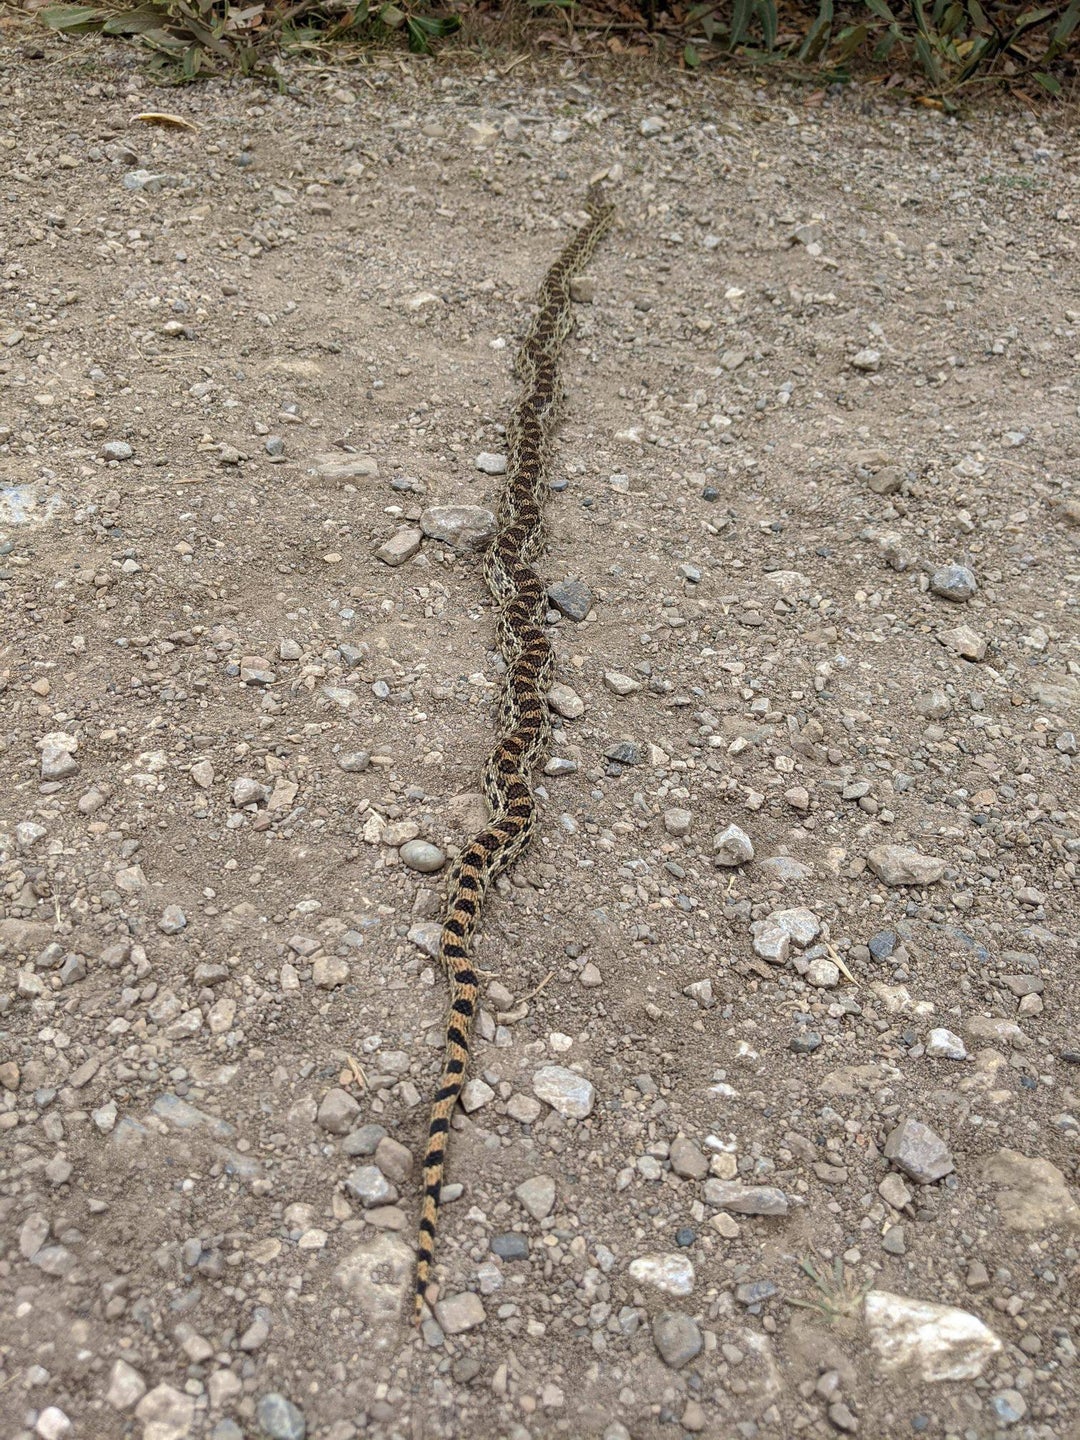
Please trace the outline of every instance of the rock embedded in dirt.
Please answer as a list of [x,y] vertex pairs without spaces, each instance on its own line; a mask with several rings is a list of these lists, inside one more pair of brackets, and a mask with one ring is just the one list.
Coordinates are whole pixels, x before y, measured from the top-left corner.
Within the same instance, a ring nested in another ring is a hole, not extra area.
[[320,1104],[317,1115],[317,1122],[322,1128],[335,1135],[345,1135],[349,1133],[356,1116],[360,1113],[360,1104],[347,1092],[339,1087],[327,1091]]
[[976,592],[978,588],[974,573],[968,567],[952,562],[935,570],[930,577],[930,587],[934,594],[957,603],[970,599]]
[[458,505],[431,506],[422,512],[420,518],[420,527],[426,537],[448,543],[462,549],[475,550],[485,547],[495,532],[495,516],[492,511],[478,506]]
[[391,568],[399,567],[415,556],[420,549],[423,537],[422,531],[418,528],[410,527],[398,531],[380,546],[375,552],[375,558]]
[[506,455],[489,452],[482,452],[477,455],[474,463],[477,470],[491,476],[505,475],[507,467]]
[[946,1058],[954,1060],[963,1060],[967,1058],[967,1051],[961,1039],[948,1029],[940,1027],[930,1030],[925,1043],[926,1053],[930,1058]]
[[399,852],[402,860],[410,869],[426,874],[435,873],[442,869],[446,862],[446,854],[439,847],[420,839],[412,839],[401,846]]
[[973,662],[983,661],[987,651],[987,641],[967,624],[950,629],[938,631],[937,638],[940,643],[958,656]]
[[552,1065],[543,1067],[535,1072],[532,1082],[533,1089],[538,1098],[548,1104],[561,1115],[579,1119],[584,1118],[590,1114],[595,1102],[595,1090],[591,1082],[584,1077],[564,1067]]
[[483,1324],[486,1318],[484,1307],[480,1297],[472,1292],[464,1292],[436,1301],[435,1314],[440,1326],[445,1333],[452,1336],[464,1333]]
[[864,1315],[871,1343],[886,1371],[910,1370],[913,1376],[926,1383],[977,1379],[1003,1347],[999,1338],[976,1316],[958,1308],[912,1299],[884,1291],[870,1291],[864,1299]]
[[925,886],[933,884],[940,880],[944,873],[944,862],[933,857],[925,855],[909,847],[892,844],[882,844],[871,849],[867,855],[867,864],[874,874],[885,884],[890,886],[913,885]]
[[702,1334],[696,1322],[689,1316],[679,1313],[665,1312],[655,1317],[652,1324],[653,1339],[658,1352],[669,1367],[676,1370],[682,1368],[701,1353],[704,1342]]
[[716,835],[714,842],[714,861],[718,866],[729,867],[737,867],[754,859],[754,848],[748,835],[738,827],[732,824]]
[[775,1187],[746,1185],[734,1180],[708,1179],[704,1186],[704,1196],[706,1203],[721,1209],[739,1214],[785,1217],[789,1207],[787,1198],[783,1191]]
[[260,1433],[269,1440],[305,1440],[307,1433],[306,1421],[302,1411],[285,1396],[277,1392],[268,1392],[260,1397],[255,1407],[255,1411]]
[[996,1189],[996,1205],[1003,1221],[1011,1230],[1030,1233],[1052,1230],[1075,1235],[1080,1232],[1080,1206],[1073,1194],[1063,1172],[1048,1160],[1038,1157],[1029,1157],[1016,1150],[1001,1148],[982,1163],[981,1176]]
[[578,580],[568,579],[563,581],[556,582],[548,587],[548,597],[554,607],[569,619],[580,622],[587,618],[593,607],[594,601],[592,593],[588,586]]
[[911,1117],[907,1117],[891,1131],[886,1139],[883,1152],[886,1157],[913,1179],[922,1184],[932,1184],[954,1170],[955,1166],[951,1152],[943,1140],[927,1125]]
[[693,1266],[687,1257],[676,1254],[652,1254],[636,1258],[629,1265],[628,1272],[632,1280],[673,1296],[685,1296],[693,1292],[695,1275]]

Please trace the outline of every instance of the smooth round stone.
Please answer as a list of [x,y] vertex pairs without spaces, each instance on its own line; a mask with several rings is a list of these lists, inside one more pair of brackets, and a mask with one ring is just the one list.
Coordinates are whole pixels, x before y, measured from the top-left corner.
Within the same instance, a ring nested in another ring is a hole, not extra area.
[[446,862],[446,855],[440,848],[426,841],[414,839],[401,846],[399,853],[404,863],[410,868],[421,873],[434,873],[442,869]]
[[526,1236],[516,1232],[510,1232],[492,1237],[490,1247],[493,1253],[505,1261],[520,1260],[527,1259],[529,1255],[529,1244]]

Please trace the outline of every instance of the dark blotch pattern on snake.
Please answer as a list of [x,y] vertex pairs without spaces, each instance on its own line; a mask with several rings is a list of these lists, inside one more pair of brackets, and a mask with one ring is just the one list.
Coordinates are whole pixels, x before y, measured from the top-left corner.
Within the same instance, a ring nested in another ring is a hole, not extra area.
[[544,541],[543,514],[550,444],[561,394],[558,373],[559,355],[571,325],[570,281],[586,264],[614,215],[594,186],[587,197],[587,221],[554,262],[540,286],[536,312],[515,364],[521,389],[508,431],[507,471],[499,504],[496,532],[485,561],[484,576],[497,608],[496,637],[506,668],[499,712],[499,737],[486,762],[481,783],[490,809],[490,822],[462,848],[452,867],[439,953],[451,986],[443,1066],[431,1113],[423,1173],[423,1199],[419,1230],[416,1281],[416,1321],[421,1319],[431,1273],[450,1120],[465,1080],[479,981],[470,961],[470,949],[487,889],[495,877],[512,865],[530,841],[536,820],[532,773],[546,755],[550,729],[547,699],[555,658],[545,630],[546,591],[533,566]]

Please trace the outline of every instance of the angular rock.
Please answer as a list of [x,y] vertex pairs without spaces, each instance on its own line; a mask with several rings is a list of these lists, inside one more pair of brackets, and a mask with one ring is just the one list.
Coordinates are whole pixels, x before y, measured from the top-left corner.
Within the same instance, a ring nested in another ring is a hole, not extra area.
[[887,886],[917,885],[923,886],[935,883],[941,879],[944,872],[944,862],[933,857],[924,855],[912,848],[893,844],[882,844],[871,849],[867,855],[867,864],[874,874]]
[[925,1382],[972,1380],[980,1377],[988,1362],[1004,1348],[996,1335],[976,1316],[957,1308],[911,1299],[887,1291],[870,1291],[865,1298],[864,1313],[871,1343],[880,1358],[883,1369],[890,1372],[910,1368]]
[[360,1105],[348,1092],[339,1088],[333,1088],[326,1093],[321,1102],[317,1114],[317,1123],[331,1134],[346,1135],[352,1130],[354,1120],[360,1112]]
[[437,1301],[435,1305],[435,1314],[441,1328],[447,1335],[456,1335],[473,1329],[484,1323],[486,1316],[480,1296],[472,1292],[463,1292]]
[[282,1394],[275,1392],[270,1392],[261,1396],[256,1406],[256,1416],[261,1433],[269,1440],[305,1440],[307,1430],[305,1417],[298,1407]]
[[414,527],[400,529],[375,551],[375,558],[392,568],[397,568],[416,555],[420,548],[423,536],[421,530]]
[[141,1375],[132,1366],[120,1358],[114,1362],[105,1399],[116,1410],[125,1410],[137,1403],[147,1391],[147,1386]]
[[420,527],[424,534],[430,538],[451,544],[457,548],[477,550],[485,547],[495,533],[496,518],[492,511],[478,506],[449,505],[428,507],[420,515]]
[[956,563],[952,563],[936,569],[931,576],[930,587],[933,593],[952,601],[959,603],[971,598],[976,592],[978,587],[974,573],[967,567]]
[[952,629],[938,631],[937,638],[942,645],[962,658],[975,662],[981,661],[985,656],[987,649],[987,642],[968,625],[962,625]]
[[589,588],[581,581],[569,579],[552,584],[548,590],[548,597],[554,607],[569,619],[580,622],[587,618],[593,606],[593,595]]
[[963,1060],[967,1058],[967,1052],[962,1040],[947,1028],[934,1028],[928,1034],[925,1046],[926,1055],[933,1058],[947,1058],[955,1060]]
[[775,1187],[763,1186],[746,1186],[739,1182],[719,1179],[709,1179],[704,1185],[704,1196],[706,1203],[726,1211],[747,1215],[786,1216],[788,1212],[788,1200],[783,1191]]
[[346,1187],[365,1209],[390,1204],[397,1200],[398,1194],[396,1187],[390,1183],[376,1165],[357,1166],[348,1176],[345,1182]]
[[554,1206],[556,1195],[555,1181],[549,1176],[536,1176],[524,1182],[516,1188],[515,1195],[530,1215],[537,1221],[544,1219],[550,1214]]
[[143,1426],[142,1440],[189,1440],[194,1422],[195,1408],[194,1397],[185,1394],[168,1384],[162,1383],[146,1393],[137,1403],[134,1414]]
[[564,1067],[551,1065],[543,1067],[534,1074],[532,1084],[534,1092],[540,1099],[564,1116],[580,1119],[590,1115],[595,1102],[595,1090],[592,1084],[584,1077]]
[[883,1154],[913,1179],[922,1184],[931,1184],[955,1169],[952,1155],[944,1141],[928,1126],[911,1117],[906,1117],[887,1136]]
[[749,837],[738,826],[730,825],[716,835],[714,842],[714,861],[718,866],[735,867],[753,860],[755,851]]

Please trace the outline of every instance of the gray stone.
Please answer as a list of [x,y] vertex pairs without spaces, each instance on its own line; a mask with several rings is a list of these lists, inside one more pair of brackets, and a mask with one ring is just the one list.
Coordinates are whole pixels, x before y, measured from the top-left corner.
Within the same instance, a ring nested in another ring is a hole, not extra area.
[[442,1330],[448,1335],[456,1335],[473,1329],[484,1323],[486,1317],[482,1301],[478,1295],[472,1292],[462,1292],[435,1303],[435,1315]]
[[109,441],[102,446],[101,453],[102,458],[111,461],[122,461],[132,458],[134,452],[132,447],[127,441]]
[[739,1182],[713,1178],[705,1182],[704,1197],[707,1203],[723,1210],[746,1215],[784,1216],[788,1213],[788,1200],[783,1191],[775,1187],[763,1186],[746,1186]]
[[935,883],[941,879],[944,872],[944,862],[921,853],[909,847],[891,844],[882,844],[871,849],[867,855],[867,864],[874,874],[887,886],[917,885],[923,886]]
[[321,1102],[317,1114],[317,1123],[331,1134],[344,1136],[350,1132],[354,1119],[360,1112],[360,1104],[343,1089],[333,1088],[326,1093]]
[[891,1131],[886,1140],[883,1154],[919,1184],[931,1184],[954,1170],[954,1161],[947,1145],[930,1127],[911,1117],[907,1117]]
[[930,587],[934,594],[955,602],[962,602],[971,598],[976,592],[978,587],[974,573],[967,567],[956,563],[952,563],[936,569],[931,576]]
[[955,1060],[963,1060],[967,1058],[967,1051],[961,1039],[947,1028],[934,1028],[929,1032],[925,1045],[926,1055],[932,1058],[947,1058]]
[[990,1405],[1000,1423],[1006,1426],[1010,1426],[1019,1422],[1027,1413],[1027,1404],[1022,1394],[1014,1389],[1006,1389],[992,1396],[990,1401]]
[[374,1122],[359,1127],[347,1135],[342,1143],[342,1152],[351,1157],[368,1156],[374,1154],[380,1142],[387,1134],[384,1127]]
[[312,963],[312,982],[316,988],[327,989],[336,989],[345,983],[350,973],[350,966],[343,958],[335,956],[317,956]]
[[641,691],[642,687],[640,682],[620,672],[614,671],[605,671],[603,677],[603,683],[610,692],[620,697],[625,697]]
[[284,1396],[276,1392],[270,1392],[261,1396],[256,1406],[256,1416],[261,1432],[270,1440],[304,1440],[307,1433],[306,1420],[300,1409]]
[[518,1232],[509,1232],[492,1237],[490,1247],[493,1253],[505,1261],[511,1261],[527,1259],[529,1255],[529,1242],[526,1236]]
[[810,961],[805,974],[806,983],[819,988],[833,988],[839,983],[840,975],[840,970],[835,962],[827,958],[819,956]]
[[424,534],[430,538],[448,543],[461,549],[483,549],[495,533],[496,518],[492,511],[478,506],[450,505],[428,507],[420,515],[420,527]]
[[939,631],[936,637],[941,644],[957,655],[973,662],[978,662],[984,659],[987,649],[987,641],[968,625],[962,625],[951,629]]
[[616,743],[605,750],[605,758],[620,766],[633,767],[642,763],[644,757],[641,748],[632,742],[625,740]]
[[680,1369],[696,1357],[703,1349],[703,1338],[699,1327],[691,1317],[680,1313],[666,1312],[657,1316],[653,1321],[652,1332],[655,1345],[664,1362],[673,1369]]
[[78,763],[74,757],[74,753],[78,748],[77,738],[64,732],[57,731],[46,734],[38,744],[41,754],[40,774],[42,779],[47,781],[63,779],[75,773],[78,768]]
[[435,873],[442,869],[446,862],[446,854],[439,847],[420,839],[412,839],[401,846],[399,853],[402,860],[409,868],[421,873]]
[[595,1090],[592,1084],[581,1075],[562,1066],[551,1065],[540,1068],[534,1075],[532,1083],[534,1092],[540,1099],[564,1116],[580,1119],[590,1115],[595,1102]]
[[376,1165],[367,1165],[354,1168],[345,1181],[346,1187],[365,1209],[390,1204],[397,1200],[398,1192],[395,1186],[391,1184]]
[[879,371],[881,364],[881,353],[875,349],[865,348],[858,351],[852,358],[850,362],[853,368],[860,371],[873,373]]
[[717,865],[727,867],[735,867],[753,860],[755,851],[749,837],[738,826],[730,825],[716,835],[714,842],[714,860]]
[[147,1386],[140,1373],[124,1360],[118,1359],[113,1364],[106,1396],[107,1403],[115,1409],[122,1410],[129,1409],[138,1402],[147,1391]]
[[346,773],[362,773],[368,770],[370,763],[370,752],[365,750],[341,753],[337,757],[337,766]]
[[821,932],[821,922],[813,912],[805,907],[798,907],[773,911],[766,918],[765,923],[785,931],[796,945],[803,948],[811,944]]
[[663,822],[666,832],[676,838],[683,838],[689,834],[692,826],[693,815],[689,810],[678,807],[674,807],[664,812]]
[[594,604],[592,592],[583,582],[571,578],[551,585],[548,590],[549,601],[565,616],[575,621],[582,621],[588,616]]
[[942,689],[936,688],[928,692],[924,692],[916,698],[915,707],[918,713],[925,718],[932,720],[941,720],[947,718],[952,712],[953,706],[948,694]]
[[681,1136],[671,1143],[669,1155],[672,1170],[682,1178],[698,1180],[704,1179],[708,1173],[708,1160],[699,1148],[685,1137]]
[[409,527],[398,531],[375,551],[375,558],[393,569],[400,566],[417,554],[422,542],[422,532],[419,528]]
[[408,1178],[413,1166],[413,1156],[411,1151],[404,1145],[388,1136],[384,1136],[379,1139],[374,1152],[375,1164],[390,1181],[397,1184],[403,1184]]
[[[556,682],[549,689],[547,698],[550,709],[563,718],[573,719],[578,718],[584,713],[585,707],[584,701],[580,697],[572,688],[560,682]],[[551,773],[546,766],[545,773]]]
[[373,457],[333,452],[328,452],[314,457],[314,463],[307,473],[323,479],[334,481],[344,481],[359,478],[376,478],[379,472],[378,463]]
[[483,473],[494,476],[506,474],[507,460],[505,455],[488,452],[481,452],[475,459],[476,469]]
[[515,1195],[533,1219],[539,1221],[545,1219],[551,1212],[554,1206],[556,1195],[555,1181],[549,1176],[535,1176],[524,1182],[516,1188]]
[[232,804],[238,808],[244,808],[253,804],[257,805],[265,802],[268,797],[269,792],[266,786],[250,777],[239,777],[234,783],[232,790]]
[[162,933],[172,935],[180,932],[187,927],[187,918],[180,906],[174,904],[165,907],[158,921],[158,928]]
[[781,966],[786,964],[790,954],[791,938],[788,932],[770,924],[767,920],[755,922],[752,928],[754,953],[769,963]]

